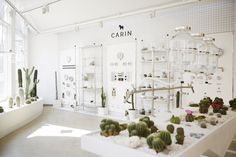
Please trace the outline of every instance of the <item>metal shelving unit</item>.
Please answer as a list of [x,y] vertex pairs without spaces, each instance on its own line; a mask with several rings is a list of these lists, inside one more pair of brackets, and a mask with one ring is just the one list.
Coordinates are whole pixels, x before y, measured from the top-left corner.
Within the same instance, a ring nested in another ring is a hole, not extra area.
[[103,77],[102,72],[103,74],[103,69],[102,67],[103,61],[102,57],[103,49],[102,45],[92,45],[90,46],[80,47],[80,60],[81,64],[80,75],[80,86],[79,90],[80,96],[79,105],[82,109],[83,110],[87,110],[92,112],[96,112],[97,110],[97,106],[101,105],[100,104],[99,99],[99,94],[101,91]]

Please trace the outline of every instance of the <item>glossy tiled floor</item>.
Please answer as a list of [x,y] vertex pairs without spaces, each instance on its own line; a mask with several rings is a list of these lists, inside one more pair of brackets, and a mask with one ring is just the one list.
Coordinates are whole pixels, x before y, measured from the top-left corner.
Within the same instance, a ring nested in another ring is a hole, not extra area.
[[101,119],[97,117],[76,113],[54,109],[50,107],[44,107],[43,113],[40,117],[24,127],[5,137],[0,140],[0,157],[98,157],[95,155],[81,150],[80,145],[80,136],[93,130],[98,129],[99,123]]

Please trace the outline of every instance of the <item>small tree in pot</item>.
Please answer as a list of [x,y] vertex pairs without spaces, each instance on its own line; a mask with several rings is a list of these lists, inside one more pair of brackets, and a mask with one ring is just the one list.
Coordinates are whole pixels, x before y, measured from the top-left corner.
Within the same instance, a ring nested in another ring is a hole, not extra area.
[[124,100],[125,99],[127,103],[131,104],[131,107],[132,108],[128,109],[129,118],[130,120],[134,120],[136,117],[136,112],[134,104],[134,94],[130,94],[131,100],[129,101],[125,98],[128,96],[124,96]]

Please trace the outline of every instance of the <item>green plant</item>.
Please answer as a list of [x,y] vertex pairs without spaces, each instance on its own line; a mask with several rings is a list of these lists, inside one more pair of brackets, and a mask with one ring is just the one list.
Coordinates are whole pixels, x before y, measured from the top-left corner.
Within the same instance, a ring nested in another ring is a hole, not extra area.
[[25,88],[25,99],[28,99],[32,90],[33,89],[34,89],[35,85],[40,82],[38,80],[35,82],[33,82],[33,88],[32,87],[31,92],[29,88],[30,88],[31,80],[31,75],[32,75],[34,71],[34,67],[33,66],[31,70],[30,71],[27,67],[27,69],[23,68],[23,69],[25,72],[26,87]]
[[144,116],[144,117],[139,119],[140,122],[142,122],[146,123],[147,127],[150,129],[151,133],[153,133],[157,131],[159,129],[154,125],[154,121],[151,120],[148,116]]
[[100,124],[100,128],[101,130],[100,134],[103,136],[107,137],[110,136],[114,136],[118,135],[121,131],[126,129],[125,125],[126,126],[124,123],[122,126],[116,121],[109,119],[103,119]]
[[154,138],[158,137],[158,133],[153,133],[148,136],[146,141],[150,149],[151,147],[152,149],[152,142]]
[[31,104],[32,101],[29,99],[27,99],[25,103],[27,104]]
[[[127,101],[129,100],[125,101],[130,104],[131,104],[131,106],[132,108],[128,110],[135,110],[134,101],[134,94],[131,94],[131,101]],[[124,99],[126,99],[126,96],[124,96]]]
[[233,109],[231,110],[236,110],[236,98],[232,99],[229,101],[230,107]]
[[179,144],[183,145],[185,136],[184,133],[184,129],[182,127],[178,127],[180,128],[177,128],[177,135],[175,136],[176,138],[177,144]]
[[1,105],[0,107],[0,113],[3,113],[4,111],[3,107]]
[[212,100],[208,97],[206,98],[205,98],[201,100],[200,99],[199,106],[199,112],[202,113],[208,113],[208,110],[212,102]]
[[176,108],[179,108],[180,104],[179,106],[180,102],[180,93],[181,92],[177,91],[176,96]]
[[171,120],[170,118],[170,122],[176,124],[180,124],[181,121],[179,117],[177,116],[172,115]]
[[22,74],[22,70],[20,69],[18,69],[18,86],[19,88],[23,87],[23,83]]
[[34,85],[30,93],[30,96],[33,97],[37,97],[37,84],[39,81],[37,79],[38,74],[38,70],[35,70],[34,73],[33,81],[33,85]]
[[221,109],[217,112],[223,115],[226,115],[227,113],[227,111],[226,110],[222,108],[223,109]]
[[185,118],[186,122],[193,122],[194,120],[194,116],[192,115],[192,111],[190,110],[186,110],[187,114]]
[[166,145],[171,145],[172,143],[171,136],[169,132],[167,131],[160,131],[159,135],[157,136],[164,141]]
[[174,128],[175,130],[174,125],[170,124],[169,125],[168,124],[166,128],[171,134],[174,133]]
[[166,145],[164,141],[162,139],[158,138],[154,138],[152,142],[152,147],[158,154],[158,152],[162,152],[166,147]]
[[103,86],[101,90],[101,95],[102,107],[105,108],[106,104],[106,97]]
[[139,121],[141,122],[135,123],[133,122],[128,125],[128,128],[129,136],[133,136],[146,137],[150,134],[151,134],[151,130],[150,130],[145,122]]

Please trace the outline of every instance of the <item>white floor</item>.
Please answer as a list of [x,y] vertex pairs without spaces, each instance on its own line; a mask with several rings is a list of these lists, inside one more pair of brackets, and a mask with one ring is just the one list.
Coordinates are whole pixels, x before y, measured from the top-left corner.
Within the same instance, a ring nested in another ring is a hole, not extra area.
[[80,145],[80,136],[93,130],[98,129],[101,118],[96,117],[67,111],[60,110],[49,107],[44,107],[43,113],[40,117],[24,127],[5,137],[0,140],[0,157],[99,157],[95,155],[81,150]]

